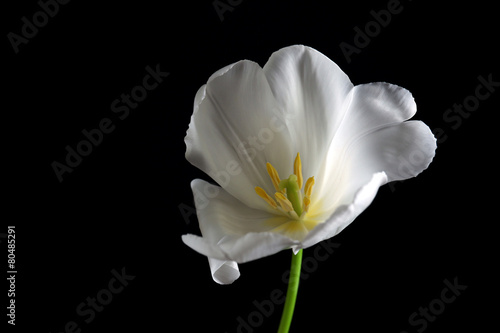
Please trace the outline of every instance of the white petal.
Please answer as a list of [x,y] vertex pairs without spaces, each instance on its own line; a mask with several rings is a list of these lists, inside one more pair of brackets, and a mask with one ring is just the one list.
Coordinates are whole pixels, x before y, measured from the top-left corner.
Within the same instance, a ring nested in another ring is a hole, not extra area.
[[417,175],[428,167],[434,157],[436,146],[436,141],[430,129],[422,121],[408,121],[403,123],[382,128],[366,135],[349,145],[345,150],[337,152],[337,162],[328,179],[323,185],[322,190],[317,192],[318,200],[313,196],[313,203],[322,205],[322,210],[331,212],[339,206],[350,203],[357,190],[362,186],[377,172],[384,172],[387,176],[387,181],[407,179]]
[[300,244],[299,240],[293,240],[281,234],[272,232],[253,232],[242,236],[228,235],[222,238],[220,242],[216,243],[211,242],[207,238],[189,234],[182,236],[183,242],[194,250],[210,258],[217,259],[223,261],[233,261],[239,263],[243,263],[251,261],[275,254],[285,249],[291,248]]
[[182,241],[188,246],[199,253],[204,255],[208,257],[224,261],[228,261],[230,260],[227,255],[219,246],[213,244],[217,243],[212,242],[207,238],[198,236],[191,234],[182,235]]
[[416,111],[416,105],[413,96],[407,89],[391,84],[383,82],[377,82],[375,83],[363,84],[355,86],[350,93],[350,104],[344,118],[340,130],[336,133],[336,137],[344,137],[349,140],[354,136],[357,137],[373,131],[378,128],[402,122],[409,119],[415,115]]
[[301,244],[301,248],[306,248],[314,245],[319,242],[332,237],[339,233],[347,226],[362,212],[370,205],[377,192],[379,187],[387,182],[387,178],[384,172],[373,174],[369,182],[360,188],[355,195],[351,203],[338,207],[326,222],[320,224],[313,229],[307,236]]
[[194,235],[182,235],[184,243],[200,253],[210,258],[209,262],[214,280],[219,283],[231,283],[230,280],[238,277],[236,262],[241,263],[271,255],[297,244],[299,242],[277,233],[269,232],[281,221],[276,221],[276,217],[264,211],[253,209],[240,202],[223,189],[196,178],[191,185],[194,193],[197,212],[202,237]]
[[272,193],[273,188],[266,171],[266,163],[269,162],[283,173],[291,167],[295,153],[291,149],[287,125],[281,110],[277,106],[273,95],[263,71],[257,64],[249,61],[241,61],[220,70],[211,77],[206,85],[201,87],[195,98],[194,113],[185,140],[187,148],[186,157],[190,162],[208,174],[231,194],[250,207],[267,210],[269,206],[254,193],[255,186],[259,186]]
[[194,112],[186,138],[187,151],[186,158],[209,175],[231,194],[249,206],[265,210],[269,208],[252,190],[256,185],[272,193],[273,189],[265,170],[266,162],[270,162],[284,179],[292,172],[292,164],[297,152],[301,153],[304,178],[316,175],[322,163],[331,140],[340,124],[349,101],[346,97],[353,86],[349,79],[334,62],[312,48],[298,45],[285,48],[273,53],[263,69],[253,62],[243,61],[225,67],[212,75],[206,86],[201,87],[195,98]]
[[252,232],[264,232],[274,229],[279,222],[274,222],[277,216],[266,211],[261,210],[248,207],[219,186],[213,185],[201,179],[194,179],[191,184],[194,196],[195,203],[200,229],[204,237],[207,237],[212,243],[216,243],[220,242],[222,238],[229,236],[236,236],[240,237]]
[[237,263],[233,261],[228,261],[220,260],[212,258],[208,258],[212,276],[215,282],[222,284],[232,284],[235,280],[239,278],[240,274]]
[[222,243],[220,245],[226,252],[231,259],[239,263],[243,263],[275,254],[283,250],[294,247],[301,242],[293,240],[283,235],[272,232],[261,232],[259,233],[251,233],[239,238],[233,238],[226,240]]
[[429,166],[435,155],[435,151],[437,147],[435,138],[429,127],[424,123],[420,121],[408,121],[403,123],[390,126],[380,129],[368,135],[352,148],[352,163],[354,167],[353,173],[360,174],[370,172],[384,171],[388,177],[388,181],[402,180],[415,177]]
[[[385,83],[375,83],[356,86],[351,92],[352,100],[345,117],[330,147],[321,171],[316,178],[317,184],[313,193],[313,204],[323,204],[323,209],[332,212],[339,206],[349,204],[360,187],[367,183],[374,173],[384,171],[388,176],[388,181],[407,178],[414,176],[426,168],[432,159],[436,147],[434,138],[428,127],[421,123],[417,125],[403,122],[416,113],[416,105],[410,92],[403,88]],[[416,150],[421,151],[424,155],[419,163],[413,164],[414,168],[404,175],[395,175],[394,171],[400,164],[399,160],[413,154]]]
[[240,237],[251,232],[265,232],[273,227],[267,226],[265,222],[275,216],[265,211],[251,208],[242,203],[222,188],[200,179],[195,179],[191,183],[197,215],[201,232],[203,236],[203,242],[194,243],[195,239],[189,235],[191,239],[187,239],[191,246],[196,250],[210,257],[216,258],[221,260],[229,258],[219,245],[224,241],[232,237]]
[[316,175],[329,146],[331,140],[342,120],[348,103],[347,96],[353,85],[345,73],[331,60],[324,55],[312,48],[301,45],[296,45],[281,49],[274,53],[264,67],[265,74],[278,105],[286,113],[286,117],[293,126],[289,126],[292,142],[290,143],[301,155],[303,163],[303,172],[305,178]]

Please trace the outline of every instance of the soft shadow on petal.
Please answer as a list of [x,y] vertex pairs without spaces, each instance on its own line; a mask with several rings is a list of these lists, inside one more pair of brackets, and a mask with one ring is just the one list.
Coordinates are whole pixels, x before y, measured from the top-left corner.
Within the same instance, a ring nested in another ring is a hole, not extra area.
[[322,211],[334,211],[336,207],[350,203],[357,190],[367,182],[375,172],[384,172],[387,176],[387,181],[401,180],[414,177],[427,168],[435,155],[436,139],[427,125],[420,121],[409,121],[381,128],[354,141],[343,151],[338,151],[337,167],[331,171],[331,177],[327,179],[327,184],[317,196],[321,196]]
[[383,172],[373,174],[370,180],[356,192],[351,203],[345,205],[339,206],[329,218],[323,223],[317,225],[307,236],[302,243],[300,248],[306,248],[314,245],[319,242],[332,237],[339,233],[346,227],[360,214],[370,205],[376,194],[380,186],[387,182],[387,177],[384,172]]
[[327,150],[331,140],[342,120],[348,103],[347,96],[353,86],[347,75],[329,58],[312,48],[300,44],[283,48],[272,54],[269,60],[263,68],[274,96],[278,105],[286,115],[292,140],[291,144],[301,155],[303,163],[303,172],[306,179],[317,174]]
[[226,253],[215,243],[211,242],[208,238],[195,235],[191,234],[186,234],[181,237],[183,242],[188,246],[199,253],[211,258],[217,259],[223,261],[230,261]]
[[269,208],[254,192],[254,187],[259,186],[273,194],[273,188],[266,171],[266,163],[269,162],[288,177],[296,152],[292,151],[286,123],[278,107],[262,69],[256,63],[249,61],[241,61],[224,68],[212,75],[207,84],[201,87],[195,97],[194,111],[185,140],[187,148],[186,155],[187,160],[205,172],[230,193],[248,206],[265,210]]
[[240,237],[252,232],[266,232],[276,227],[277,222],[273,223],[268,222],[277,219],[277,215],[264,211],[248,207],[222,188],[200,179],[194,179],[191,184],[194,196],[195,204],[201,232],[203,236],[208,238],[213,243],[219,243],[223,237],[230,236]]
[[239,263],[243,263],[275,254],[283,250],[294,247],[301,242],[293,240],[281,234],[270,232],[261,232],[259,233],[249,233],[242,237],[224,240],[220,245],[226,252],[231,259]]
[[[329,148],[328,153],[318,177],[318,183],[313,194],[313,203],[322,203],[323,209],[332,212],[339,206],[347,204],[351,202],[356,191],[362,186],[367,183],[374,173],[384,171],[388,176],[388,181],[410,178],[427,168],[434,155],[436,147],[435,139],[427,126],[421,122],[417,125],[405,121],[416,113],[416,105],[410,92],[403,88],[385,83],[373,83],[356,86],[352,91],[352,100],[347,113]],[[411,168],[408,172],[395,174],[394,169],[400,169],[401,161],[415,155],[417,151],[422,153],[421,159],[412,164]]]
[[236,273],[237,267],[236,262],[241,263],[271,255],[299,243],[287,237],[270,231],[276,227],[276,216],[260,210],[253,209],[240,202],[223,189],[196,178],[191,185],[193,190],[199,223],[202,237],[190,234],[181,236],[184,243],[196,251],[214,260],[209,260],[214,280],[219,283],[229,283],[230,278],[237,278]]
[[414,116],[417,108],[412,94],[407,89],[391,84],[383,82],[377,82],[375,83],[363,84],[355,86],[350,93],[350,104],[340,127],[336,134],[336,139],[343,138],[346,140],[352,140],[352,137],[362,136],[379,128],[405,121]]
[[352,148],[353,154],[353,173],[358,173],[380,171],[384,171],[388,177],[388,181],[403,180],[414,177],[426,169],[433,160],[437,146],[436,139],[428,126],[421,121],[408,121],[403,123],[383,128],[371,133]]

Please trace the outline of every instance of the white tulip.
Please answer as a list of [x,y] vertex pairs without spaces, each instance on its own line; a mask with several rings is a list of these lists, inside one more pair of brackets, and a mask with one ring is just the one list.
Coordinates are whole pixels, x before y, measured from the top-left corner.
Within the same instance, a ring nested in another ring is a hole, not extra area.
[[182,236],[184,243],[208,258],[213,278],[219,284],[230,284],[240,276],[238,264],[264,257],[291,248],[295,253],[336,235],[354,220],[373,200],[379,187],[387,182],[414,177],[428,167],[435,154],[436,141],[428,126],[420,121],[406,121],[416,114],[416,105],[410,91],[389,83],[373,83],[354,86],[344,72],[327,57],[310,47],[296,45],[281,49],[273,54],[263,68],[254,62],[243,60],[223,68],[212,75],[196,94],[193,113],[185,140],[187,160],[216,180],[220,187],[199,179],[193,180],[192,185],[202,237],[190,234]]

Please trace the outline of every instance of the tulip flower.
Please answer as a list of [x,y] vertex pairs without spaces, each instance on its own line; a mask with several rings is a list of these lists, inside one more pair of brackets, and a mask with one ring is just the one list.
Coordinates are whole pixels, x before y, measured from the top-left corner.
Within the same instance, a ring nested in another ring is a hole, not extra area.
[[[187,160],[213,178],[218,186],[197,178],[191,183],[202,237],[190,234],[182,236],[184,243],[196,251],[207,256],[214,281],[221,284],[233,283],[240,275],[238,264],[269,256],[285,249],[293,249],[292,268],[299,272],[302,250],[338,234],[370,205],[379,187],[389,182],[414,177],[427,168],[435,155],[436,141],[428,126],[421,121],[409,120],[416,114],[416,104],[410,92],[404,88],[383,82],[353,85],[346,74],[331,60],[313,48],[295,44],[273,53],[263,68],[253,61],[243,60],[225,67],[214,73],[198,91],[194,101],[194,110],[185,139]],[[288,301],[296,291],[290,291],[290,283],[280,332],[286,332],[294,308]]]

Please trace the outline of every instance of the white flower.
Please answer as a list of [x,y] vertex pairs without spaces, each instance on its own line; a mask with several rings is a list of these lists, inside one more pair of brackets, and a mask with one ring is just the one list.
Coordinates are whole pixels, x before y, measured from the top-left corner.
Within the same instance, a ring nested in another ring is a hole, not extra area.
[[429,128],[422,121],[406,121],[416,113],[416,105],[410,91],[388,83],[373,83],[354,86],[336,64],[319,52],[309,47],[297,45],[284,48],[274,53],[263,68],[251,61],[245,60],[234,63],[214,73],[196,94],[193,113],[185,141],[187,146],[186,159],[211,176],[221,187],[196,178],[192,184],[202,237],[190,234],[181,237],[186,245],[208,257],[213,279],[220,284],[231,283],[240,276],[237,264],[274,254],[289,247],[296,252],[336,235],[356,218],[372,201],[379,187],[387,182],[414,177],[428,167],[434,156],[437,143]]

